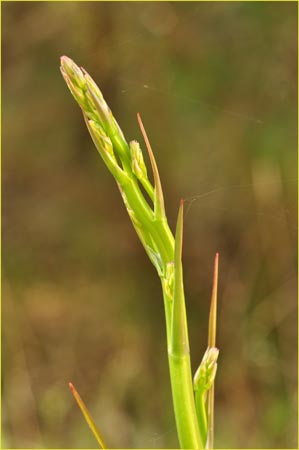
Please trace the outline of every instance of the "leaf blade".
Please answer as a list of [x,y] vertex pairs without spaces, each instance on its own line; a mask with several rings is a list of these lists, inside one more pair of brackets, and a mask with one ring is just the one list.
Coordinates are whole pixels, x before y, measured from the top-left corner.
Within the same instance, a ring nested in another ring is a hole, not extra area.
[[101,448],[105,450],[107,448],[106,444],[105,444],[100,432],[93,419],[85,404],[77,391],[74,386],[70,381],[69,383],[69,387],[82,413],[89,427],[98,443],[100,447]]

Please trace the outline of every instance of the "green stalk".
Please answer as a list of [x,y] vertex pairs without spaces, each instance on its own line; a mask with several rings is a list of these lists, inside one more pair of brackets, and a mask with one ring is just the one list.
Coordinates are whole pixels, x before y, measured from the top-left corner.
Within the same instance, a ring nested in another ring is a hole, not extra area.
[[206,404],[206,394],[204,390],[200,390],[202,391],[197,391],[195,396],[196,408],[197,415],[198,419],[199,429],[201,437],[203,443],[205,443],[207,439],[207,433],[208,425],[207,421]]

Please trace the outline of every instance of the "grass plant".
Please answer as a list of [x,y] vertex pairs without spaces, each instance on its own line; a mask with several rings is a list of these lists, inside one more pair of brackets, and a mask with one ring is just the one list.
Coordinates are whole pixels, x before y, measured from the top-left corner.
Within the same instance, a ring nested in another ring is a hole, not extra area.
[[[178,215],[175,236],[171,232],[167,219],[161,182],[156,162],[141,117],[137,113],[137,118],[147,149],[153,174],[154,186],[150,181],[140,145],[135,141],[128,143],[104,99],[100,90],[93,80],[83,68],[79,68],[70,58],[63,56],[61,60],[61,72],[73,96],[81,108],[85,122],[94,143],[104,162],[116,181],[130,218],[140,240],[149,258],[155,267],[161,282],[165,311],[167,346],[173,402],[178,438],[181,448],[190,449],[213,448],[214,418],[214,383],[217,367],[218,350],[216,346],[216,311],[218,268],[218,253],[215,258],[214,277],[209,324],[208,348],[192,381],[188,330],[183,280],[182,252],[183,232],[183,217],[184,203],[181,199]],[[106,448],[102,438],[82,400],[71,383],[71,390],[100,446]],[[144,196],[142,188],[147,192],[149,199]]]

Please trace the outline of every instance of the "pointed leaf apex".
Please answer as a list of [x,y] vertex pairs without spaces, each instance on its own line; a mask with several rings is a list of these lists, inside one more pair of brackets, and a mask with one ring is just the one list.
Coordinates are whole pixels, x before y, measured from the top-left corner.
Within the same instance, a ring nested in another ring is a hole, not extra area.
[[152,149],[139,113],[137,113],[137,118],[140,129],[144,139],[149,156],[153,173],[154,179],[155,190],[154,195],[154,201],[155,215],[157,219],[164,219],[166,218],[163,193],[159,174],[158,169]]
[[183,223],[183,202],[181,202],[179,210],[176,228],[175,243],[174,272],[174,288],[173,305],[171,331],[171,349],[174,355],[175,354],[180,356],[189,354],[189,348],[187,324],[186,317],[183,281],[182,258]]
[[180,204],[177,221],[175,237],[175,251],[177,254],[177,258],[181,260],[182,256],[183,235],[183,219],[184,205],[184,201],[185,200],[181,199]]
[[218,275],[219,257],[219,253],[218,251],[215,255],[214,264],[214,268],[213,285],[213,290],[216,290],[215,295],[217,296],[218,279]]
[[82,399],[77,391],[71,382],[69,382],[69,387],[82,413],[84,417],[86,422],[93,434],[98,443],[100,448],[105,449],[107,448],[105,443],[104,442],[100,432],[95,423],[90,413]]
[[219,253],[217,252],[215,256],[214,263],[214,268],[213,283],[211,300],[210,309],[209,319],[208,340],[208,348],[215,347],[216,343],[216,339],[217,311],[217,301],[218,279],[218,275],[219,257]]

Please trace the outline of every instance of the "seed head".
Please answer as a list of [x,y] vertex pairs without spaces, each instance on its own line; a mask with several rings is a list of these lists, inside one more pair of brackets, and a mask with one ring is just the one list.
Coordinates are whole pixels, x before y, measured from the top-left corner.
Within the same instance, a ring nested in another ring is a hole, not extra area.
[[133,172],[139,180],[146,179],[147,177],[147,171],[145,163],[143,157],[142,151],[138,142],[136,141],[131,141],[129,145],[130,147],[131,158],[132,164],[132,170]]
[[210,389],[215,379],[217,368],[217,362],[219,351],[216,347],[212,347],[207,349],[203,357],[202,361],[195,374],[194,379],[194,389],[199,390],[206,391]]

